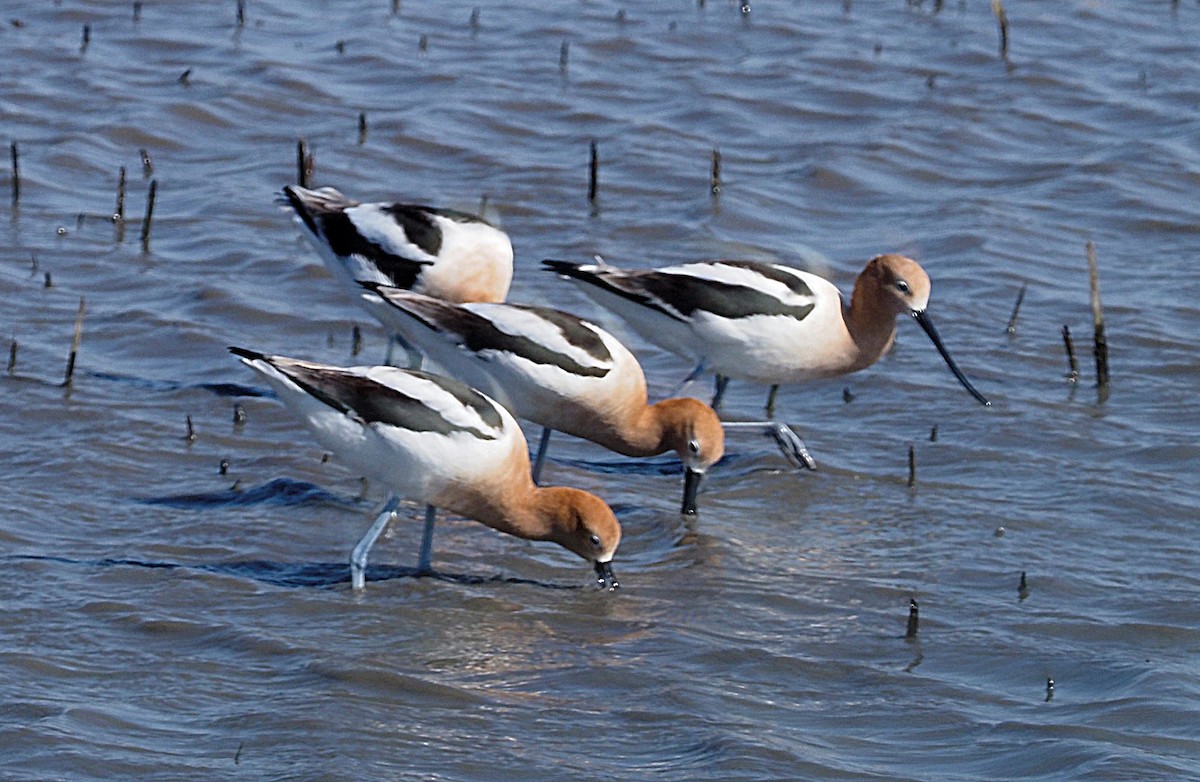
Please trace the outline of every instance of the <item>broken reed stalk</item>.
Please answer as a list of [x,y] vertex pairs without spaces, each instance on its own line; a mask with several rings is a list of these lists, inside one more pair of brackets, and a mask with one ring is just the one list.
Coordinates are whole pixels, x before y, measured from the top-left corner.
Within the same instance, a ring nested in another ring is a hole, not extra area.
[[594,203],[597,197],[599,160],[598,155],[598,146],[597,141],[593,139],[590,143],[589,185],[588,194],[588,198],[589,202]]
[[1024,600],[1029,596],[1029,592],[1027,579],[1025,571],[1022,571],[1020,577],[1018,589],[1018,594],[1019,600]]
[[1099,388],[1106,389],[1109,383],[1109,376],[1107,346],[1098,278],[1098,269],[1095,253],[1094,242],[1088,241],[1086,247],[1086,252],[1089,269],[1090,290],[1094,329],[1094,356],[1096,364],[1096,383]]
[[238,0],[236,10],[237,26],[240,28],[245,26],[245,4],[244,0]]
[[185,416],[186,428],[186,432],[185,439],[189,442],[195,441],[196,437],[192,419],[190,415]]
[[712,151],[712,161],[710,179],[710,191],[713,196],[719,195],[721,188],[721,155],[719,149],[714,147]]
[[917,637],[919,630],[919,606],[916,600],[910,597],[909,613],[906,628],[905,639],[912,639]]
[[569,43],[567,40],[563,40],[560,47],[559,67],[561,71],[565,72],[568,66],[569,52]]
[[1064,324],[1062,328],[1062,333],[1069,364],[1069,371],[1067,375],[1068,380],[1073,383],[1078,381],[1079,375],[1078,364],[1070,331],[1068,326]]
[[1006,328],[1006,333],[1010,335],[1015,335],[1019,311],[1026,293],[1027,287],[1027,283],[1023,283],[1019,292],[1011,315]]
[[908,447],[908,475],[907,484],[909,488],[914,488],[916,484],[916,467],[915,450],[914,446],[910,444]]
[[147,150],[142,147],[139,152],[143,168],[143,178],[146,179],[151,177],[154,172],[153,164],[150,156]]
[[7,369],[8,374],[14,374],[18,352],[18,342],[14,335],[11,341]]
[[157,184],[157,180],[151,180],[148,192],[146,212],[142,223],[141,240],[143,252],[149,252],[149,240],[156,197]]
[[90,24],[84,24],[82,31],[82,36],[80,48],[81,53],[87,50],[90,40]]
[[114,221],[120,223],[124,221],[125,213],[125,204],[127,175],[125,166],[121,166],[119,170],[119,174],[116,205],[114,215]]
[[314,162],[313,156],[309,153],[304,139],[299,139],[297,145],[297,158],[298,174],[297,181],[300,186],[305,188],[309,187],[309,181],[313,170]]
[[1008,24],[1006,14],[1002,0],[991,0],[991,8],[998,21],[1000,36],[1000,53],[1002,58],[1007,60],[1008,56]]
[[481,11],[479,7],[474,7],[471,13],[469,21],[469,26],[473,33],[478,30],[480,26],[480,17]]
[[362,346],[362,333],[360,328],[356,323],[352,329],[352,334],[351,355],[356,356],[361,352]]
[[133,22],[136,23],[140,22],[143,4],[142,0],[136,0],[133,4]]
[[363,145],[366,140],[368,132],[367,118],[365,112],[360,112],[358,119],[358,144]]
[[85,299],[81,297],[77,313],[72,344],[68,359],[65,376],[62,386],[66,387],[71,385],[75,368],[77,355],[81,341],[84,314],[85,310]]
[[12,178],[11,179],[12,203],[14,208],[18,205],[20,194],[20,183],[19,154],[17,142],[13,141],[10,145]]

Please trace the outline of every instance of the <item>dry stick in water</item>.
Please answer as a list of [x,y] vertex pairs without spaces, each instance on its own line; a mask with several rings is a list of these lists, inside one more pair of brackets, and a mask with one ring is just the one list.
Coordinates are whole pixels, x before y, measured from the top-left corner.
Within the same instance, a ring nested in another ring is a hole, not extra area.
[[116,240],[118,243],[123,242],[125,226],[125,208],[126,186],[127,178],[126,169],[123,165],[119,170],[119,175],[116,206],[112,221],[116,224]]
[[153,174],[153,164],[150,156],[147,150],[142,147],[139,152],[143,168],[143,179],[150,178]]
[[237,4],[236,13],[237,25],[239,28],[244,26],[245,22],[245,4],[244,0],[238,0]]
[[10,145],[12,178],[11,180],[12,198],[12,204],[14,208],[18,205],[20,194],[19,152],[17,142],[13,141]]
[[559,67],[561,71],[565,72],[568,66],[569,52],[569,43],[566,39],[562,41],[560,48]]
[[916,463],[914,446],[910,444],[908,447],[908,476],[907,485],[911,488],[915,487],[916,481]]
[[82,334],[83,320],[85,309],[85,299],[81,297],[76,317],[74,333],[71,349],[69,354],[63,386],[71,386],[73,375],[75,368],[77,355],[81,340]]
[[84,24],[82,32],[82,36],[80,50],[81,53],[87,50],[90,40],[90,25]]
[[1107,346],[1098,278],[1098,269],[1096,260],[1094,244],[1089,241],[1086,246],[1086,252],[1089,269],[1091,304],[1094,326],[1094,354],[1096,365],[1097,386],[1101,389],[1102,396],[1106,396],[1109,380]]
[[186,425],[186,434],[184,439],[190,442],[194,441],[196,437],[191,416],[189,415],[185,416]]
[[133,19],[134,23],[140,22],[143,4],[142,0],[136,0],[133,4]]
[[917,637],[919,629],[919,606],[917,602],[914,598],[910,597],[910,604],[905,636],[909,640]]
[[15,369],[18,351],[18,344],[17,340],[14,336],[11,342],[8,362],[7,371],[10,374],[14,373]]
[[1073,383],[1078,381],[1079,375],[1078,364],[1070,331],[1068,326],[1064,324],[1062,328],[1062,334],[1067,354],[1069,365],[1069,371],[1066,377],[1069,381]]
[[119,170],[119,176],[117,194],[116,207],[114,215],[114,221],[120,223],[124,221],[125,213],[125,203],[127,175],[125,166],[121,166]]
[[588,196],[588,201],[594,204],[597,196],[599,163],[597,142],[593,139],[590,143],[589,185]]
[[1026,572],[1022,570],[1018,588],[1018,598],[1022,601],[1028,597],[1029,593]]
[[1011,315],[1006,328],[1006,333],[1010,335],[1015,335],[1019,311],[1026,293],[1027,287],[1027,283],[1023,283],[1017,298]]
[[314,164],[313,156],[308,151],[304,139],[299,139],[297,145],[298,184],[302,187],[308,188],[309,184],[309,180],[313,170]]
[[710,191],[713,196],[719,195],[721,188],[721,155],[719,149],[714,147],[712,151],[712,161],[710,179]]
[[141,241],[144,253],[149,251],[149,239],[156,197],[157,184],[157,180],[152,180],[149,187],[146,212],[143,221],[141,235]]
[[360,112],[358,119],[358,144],[361,145],[365,143],[368,131],[367,121],[365,112]]
[[1001,57],[1007,60],[1008,56],[1008,24],[1006,14],[1002,0],[992,0],[991,5],[992,10],[997,18],[1000,32],[1000,51]]

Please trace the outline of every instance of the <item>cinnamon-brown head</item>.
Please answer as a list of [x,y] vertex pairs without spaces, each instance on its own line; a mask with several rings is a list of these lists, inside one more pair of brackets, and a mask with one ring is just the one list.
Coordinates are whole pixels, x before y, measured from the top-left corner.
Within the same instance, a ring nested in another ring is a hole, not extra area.
[[535,490],[535,514],[546,531],[544,539],[553,541],[593,563],[601,586],[610,589],[618,588],[610,564],[621,539],[621,527],[609,506],[596,496],[578,489],[561,487],[549,487]]
[[883,254],[871,260],[860,274],[855,286],[854,304],[862,297],[881,319],[893,320],[896,315],[922,311],[927,307],[931,286],[929,276],[916,261],[898,254]]
[[973,386],[947,351],[926,310],[929,298],[931,285],[928,275],[916,261],[897,254],[884,254],[871,260],[860,275],[855,287],[848,322],[852,334],[866,357],[877,350],[876,358],[888,349],[894,334],[894,317],[900,314],[910,314],[926,333],[954,375],[968,392],[982,404],[989,405],[989,401]]
[[717,414],[710,406],[696,399],[684,397],[665,400],[650,407],[660,427],[661,437],[658,451],[675,450],[685,468],[685,484],[681,512],[688,515],[697,513],[696,499],[701,481],[707,469],[717,462],[724,455],[724,430]]

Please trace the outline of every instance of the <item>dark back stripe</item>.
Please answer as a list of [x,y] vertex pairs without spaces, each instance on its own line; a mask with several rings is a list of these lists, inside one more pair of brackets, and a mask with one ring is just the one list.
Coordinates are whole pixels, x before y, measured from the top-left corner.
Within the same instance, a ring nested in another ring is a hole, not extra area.
[[[462,345],[472,352],[503,351],[540,365],[555,366],[571,374],[588,377],[605,377],[611,368],[585,366],[575,361],[569,356],[551,349],[529,338],[504,332],[491,321],[463,307],[433,299],[416,300],[408,298],[393,304],[431,329],[444,331],[458,336]],[[599,337],[577,320],[566,314],[544,308],[509,305],[542,316],[559,327],[568,343],[581,348],[599,360],[611,363],[611,356]]]
[[433,220],[427,208],[415,205],[397,203],[383,206],[382,211],[390,216],[404,232],[407,239],[428,254],[435,257],[439,252],[442,244],[442,233]]
[[365,238],[345,213],[338,211],[318,217],[322,234],[335,254],[341,256],[359,255],[367,259],[398,288],[412,289],[422,269],[430,262],[415,260],[386,251],[382,246]]
[[721,265],[735,267],[750,270],[766,278],[784,285],[800,296],[811,296],[814,294],[804,280],[797,276],[778,269],[774,265],[761,262],[741,260],[722,260],[714,262]]
[[699,310],[732,319],[761,315],[784,316],[802,320],[813,310],[813,303],[795,306],[784,303],[774,296],[740,285],[677,274],[651,272],[642,276],[642,283],[649,292],[671,308],[689,318]]
[[[557,260],[547,259],[542,262],[545,269],[582,281],[620,297],[657,311],[679,321],[685,321],[686,318],[647,295],[640,288],[631,285],[626,288],[620,284],[623,280],[622,276],[599,273],[584,269],[578,264]],[[630,272],[625,275],[634,278],[648,273]]]
[[[447,435],[457,432],[466,432],[480,439],[491,440],[494,436],[471,427],[455,424],[417,398],[359,375],[331,368],[319,369],[291,363],[276,367],[306,392],[336,410],[354,415],[367,423],[380,423],[420,432],[432,432]],[[502,421],[499,414],[484,397],[461,383],[426,373],[412,373],[429,379],[450,393],[463,404],[476,410],[489,426],[499,427]]]

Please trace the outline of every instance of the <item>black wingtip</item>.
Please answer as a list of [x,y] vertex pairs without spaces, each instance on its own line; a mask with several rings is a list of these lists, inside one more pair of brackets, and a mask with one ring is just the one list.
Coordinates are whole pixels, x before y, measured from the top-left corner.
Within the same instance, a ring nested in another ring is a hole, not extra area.
[[228,349],[231,353],[243,359],[251,361],[258,360],[266,360],[267,356],[263,353],[236,346],[229,346]]
[[315,235],[319,235],[319,230],[316,224],[314,217],[307,204],[291,185],[287,185],[282,188],[282,196],[304,223],[307,229]]
[[542,263],[544,270],[550,271],[568,276],[578,276],[578,274],[581,264],[567,261],[551,259],[543,259]]

